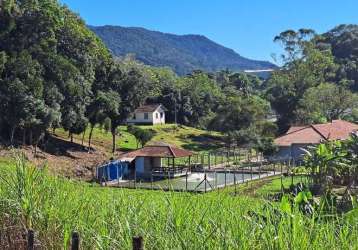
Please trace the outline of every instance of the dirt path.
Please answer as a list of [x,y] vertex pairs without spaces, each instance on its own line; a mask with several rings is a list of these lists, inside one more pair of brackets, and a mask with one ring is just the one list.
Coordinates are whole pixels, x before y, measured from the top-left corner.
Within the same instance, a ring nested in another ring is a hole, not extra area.
[[[249,182],[247,187],[240,189],[240,193],[253,197],[258,197],[257,193],[256,195],[257,190],[266,185],[270,183],[275,179],[278,177],[276,176],[272,176],[270,177],[269,177],[253,181]],[[244,185],[246,185],[245,183]]]

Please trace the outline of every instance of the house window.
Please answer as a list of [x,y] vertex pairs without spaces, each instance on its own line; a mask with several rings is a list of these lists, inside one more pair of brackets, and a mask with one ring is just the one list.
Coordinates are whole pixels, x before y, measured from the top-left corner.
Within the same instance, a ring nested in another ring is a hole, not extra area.
[[133,119],[136,120],[136,114],[134,112],[133,117]]
[[148,120],[149,116],[148,117],[148,113],[144,113],[144,119],[147,120]]
[[164,113],[162,111],[160,114],[161,119],[162,118],[164,117]]
[[156,115],[156,119],[160,118],[159,117],[157,112]]

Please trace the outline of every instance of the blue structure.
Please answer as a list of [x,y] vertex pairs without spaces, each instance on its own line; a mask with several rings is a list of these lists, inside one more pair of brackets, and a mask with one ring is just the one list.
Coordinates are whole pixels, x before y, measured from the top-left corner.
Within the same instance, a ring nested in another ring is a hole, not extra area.
[[116,161],[112,161],[104,165],[97,168],[97,179],[101,181],[121,180],[127,175],[128,171],[128,162],[124,162],[117,160]]

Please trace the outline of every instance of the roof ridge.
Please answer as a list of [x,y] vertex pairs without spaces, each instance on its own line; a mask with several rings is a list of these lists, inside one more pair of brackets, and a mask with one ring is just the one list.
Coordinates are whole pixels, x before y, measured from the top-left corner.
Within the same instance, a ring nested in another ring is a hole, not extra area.
[[311,126],[306,126],[304,127],[299,129],[291,132],[290,133],[286,133],[276,138],[277,139],[285,136],[288,135],[292,134],[305,129],[310,127]]
[[[322,131],[318,131],[320,130],[314,126],[316,125],[314,124],[311,124],[310,127],[312,127],[314,131],[316,131],[323,139],[328,140],[329,136],[327,139],[321,132]],[[317,125],[323,125],[321,124],[316,124]]]
[[167,146],[174,157],[176,157],[176,155],[174,151],[173,150],[169,144],[168,146]]

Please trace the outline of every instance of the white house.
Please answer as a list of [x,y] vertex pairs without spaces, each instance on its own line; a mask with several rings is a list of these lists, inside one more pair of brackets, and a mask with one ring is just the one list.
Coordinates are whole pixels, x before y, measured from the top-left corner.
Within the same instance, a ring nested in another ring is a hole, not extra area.
[[150,125],[159,124],[165,124],[165,112],[166,110],[164,106],[160,104],[152,104],[148,105],[143,105],[136,109],[132,115],[127,121],[128,124],[146,124]]

